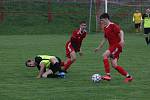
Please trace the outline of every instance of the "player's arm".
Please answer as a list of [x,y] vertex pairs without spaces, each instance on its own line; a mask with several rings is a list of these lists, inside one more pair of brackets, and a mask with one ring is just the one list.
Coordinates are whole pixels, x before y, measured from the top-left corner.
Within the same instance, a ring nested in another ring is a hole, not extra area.
[[43,73],[44,73],[45,65],[43,63],[39,63],[41,64],[38,66],[40,66],[40,70],[38,75],[37,78],[41,78]]
[[106,41],[106,38],[104,37],[97,48],[96,47],[95,52],[99,51],[103,46]]
[[135,21],[134,18],[134,13],[133,16],[133,23]]
[[124,42],[124,34],[123,30],[120,30],[120,35],[119,33],[120,39],[121,39],[119,44],[123,47],[125,43]]
[[83,54],[82,49],[80,49],[79,54],[81,57]]

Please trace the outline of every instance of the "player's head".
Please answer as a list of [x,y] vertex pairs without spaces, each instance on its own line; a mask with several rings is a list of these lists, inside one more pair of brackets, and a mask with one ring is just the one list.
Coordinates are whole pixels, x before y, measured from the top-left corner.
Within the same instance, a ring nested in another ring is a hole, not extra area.
[[86,22],[85,21],[81,21],[80,24],[80,28],[82,29],[86,29],[87,27]]
[[147,8],[146,11],[146,13],[150,14],[150,8]]
[[108,13],[104,13],[100,15],[100,23],[101,27],[107,26],[109,22],[110,17],[109,17]]
[[103,19],[108,19],[109,21],[110,18],[108,13],[104,13],[100,15],[100,20]]
[[35,67],[36,65],[35,61],[31,59],[28,59],[25,63],[26,66],[29,67]]
[[137,8],[136,10],[135,10],[137,14],[139,11]]

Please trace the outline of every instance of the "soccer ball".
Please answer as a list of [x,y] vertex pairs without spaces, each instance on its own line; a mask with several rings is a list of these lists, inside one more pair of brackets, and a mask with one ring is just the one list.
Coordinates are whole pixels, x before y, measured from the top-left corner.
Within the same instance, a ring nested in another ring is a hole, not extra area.
[[94,83],[100,82],[102,79],[100,74],[93,74],[91,78]]

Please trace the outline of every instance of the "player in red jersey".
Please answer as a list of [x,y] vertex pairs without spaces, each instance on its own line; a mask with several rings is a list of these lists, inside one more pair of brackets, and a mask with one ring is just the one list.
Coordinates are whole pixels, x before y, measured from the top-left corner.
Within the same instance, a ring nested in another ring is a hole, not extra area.
[[104,32],[104,37],[102,41],[101,41],[99,45],[95,50],[95,52],[96,52],[101,49],[106,41],[108,41],[109,45],[109,47],[103,54],[103,61],[106,75],[104,76],[103,77],[104,80],[109,80],[107,81],[111,80],[110,70],[109,59],[110,57],[110,60],[112,67],[116,69],[121,75],[125,76],[125,80],[123,81],[128,82],[132,81],[133,78],[129,74],[126,70],[122,69],[124,68],[122,67],[117,64],[119,57],[119,56],[122,51],[124,44],[124,32],[120,29],[119,25],[118,25],[114,23],[109,20],[109,15],[107,13],[103,13],[100,17],[100,25],[102,29]]
[[87,26],[85,21],[81,21],[83,22],[80,22],[80,27],[77,29],[73,31],[71,38],[67,41],[66,46],[66,55],[67,59],[66,60],[62,65],[64,66],[64,70],[67,71],[67,70],[70,66],[70,65],[76,61],[76,53],[79,52],[79,55],[82,56],[83,52],[82,54],[81,45],[83,40],[86,36],[87,33],[86,28]]

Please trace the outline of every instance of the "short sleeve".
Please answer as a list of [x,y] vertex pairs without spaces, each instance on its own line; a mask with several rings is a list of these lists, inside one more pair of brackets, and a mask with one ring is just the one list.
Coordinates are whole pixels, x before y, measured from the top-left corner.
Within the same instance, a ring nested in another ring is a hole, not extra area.
[[113,26],[113,30],[114,32],[119,34],[121,29],[119,25],[115,24]]

